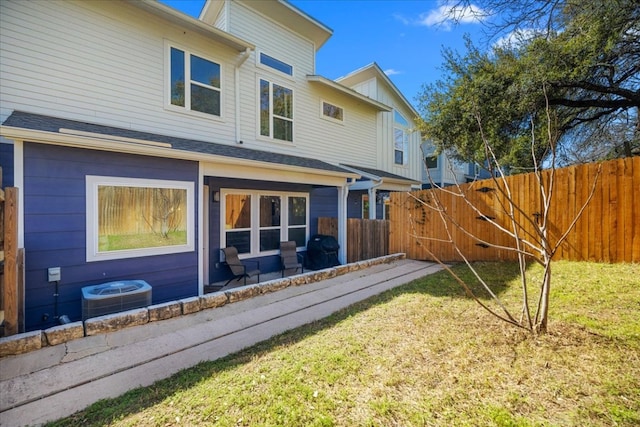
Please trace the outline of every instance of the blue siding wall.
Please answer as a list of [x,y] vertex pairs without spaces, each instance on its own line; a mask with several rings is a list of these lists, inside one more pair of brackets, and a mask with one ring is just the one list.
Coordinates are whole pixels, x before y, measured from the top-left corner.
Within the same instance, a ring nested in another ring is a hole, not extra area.
[[2,168],[2,187],[12,187],[14,184],[14,162],[13,158],[14,148],[13,144],[0,143],[0,165]]
[[[348,195],[347,210],[348,210],[347,214],[348,218],[362,218],[362,196],[368,194],[368,191],[362,190],[352,191]],[[383,219],[383,212],[384,207],[383,202],[379,201],[375,206],[377,219]],[[377,196],[378,195],[386,194],[386,192],[377,192]]]
[[310,231],[310,235],[318,234],[318,218],[323,217],[327,217],[338,218],[338,190],[334,187],[327,187],[314,189],[311,195],[310,206],[311,204],[310,220],[311,224]]
[[81,287],[89,285],[125,279],[143,279],[153,287],[153,304],[198,294],[198,261],[197,252],[153,256],[121,260],[86,262],[86,214],[85,175],[92,175],[189,181],[194,182],[196,206],[199,200],[198,163],[192,162],[36,144],[24,143],[24,218],[25,240],[25,322],[27,330],[46,328],[56,323],[54,317],[56,307],[54,294],[55,284],[47,282],[47,268],[61,266],[61,278],[57,308],[58,315],[67,315],[73,321],[81,319]]
[[347,218],[362,218],[362,195],[369,194],[365,191],[350,191],[348,196],[347,205]]
[[[214,201],[213,194],[223,188],[258,190],[269,190],[281,192],[293,192],[310,193],[312,189],[311,185],[271,182],[265,182],[249,180],[242,180],[217,177],[207,177],[204,182],[209,185],[210,195],[209,218],[209,243],[210,249],[209,256],[210,266],[209,283],[213,283],[231,278],[231,274],[227,266],[220,265],[220,242],[221,238],[220,221],[220,203]],[[255,258],[260,264],[260,270],[264,273],[280,270],[280,259],[278,255]],[[310,212],[313,213],[313,205]]]

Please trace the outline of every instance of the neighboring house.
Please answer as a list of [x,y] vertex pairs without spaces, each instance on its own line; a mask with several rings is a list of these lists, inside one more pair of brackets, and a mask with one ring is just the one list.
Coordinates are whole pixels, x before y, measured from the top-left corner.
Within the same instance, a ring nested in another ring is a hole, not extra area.
[[[262,272],[279,270],[279,241],[295,240],[300,252],[317,229],[317,217],[338,217],[341,261],[346,258],[346,217],[360,216],[368,200],[377,200],[379,216],[383,218],[384,192],[406,190],[419,186],[422,160],[418,133],[412,124],[415,112],[376,64],[335,82],[315,74],[316,53],[333,33],[329,28],[284,1],[207,1],[199,20],[152,0],[76,1],[36,1],[4,0],[0,2],[0,150],[4,185],[19,187],[18,245],[25,248],[25,322],[27,331],[55,324],[55,314],[81,319],[81,287],[118,280],[143,279],[153,286],[153,304],[204,293],[204,285],[231,277],[221,260],[220,248],[235,245],[243,259],[259,260]],[[61,267],[59,284],[47,281],[50,267]]]
[[[392,111],[377,115],[377,124],[378,132],[375,147],[376,160],[374,165],[343,162],[343,166],[361,174],[363,178],[350,187],[350,217],[357,217],[356,209],[361,209],[363,218],[388,218],[389,191],[406,191],[407,178],[414,179],[409,183],[415,188],[420,188],[420,181],[423,167],[420,143],[421,137],[416,121],[419,115],[388,77],[376,63],[373,63],[335,80],[339,83],[345,85],[368,97],[393,107]],[[376,209],[369,209],[369,200],[376,200]]]
[[442,187],[470,182],[480,179],[485,179],[491,177],[491,174],[484,168],[475,163],[469,162],[462,162],[449,158],[444,152],[437,154],[435,146],[430,141],[426,141],[421,144],[423,157],[422,178],[422,188],[425,189],[435,186]]

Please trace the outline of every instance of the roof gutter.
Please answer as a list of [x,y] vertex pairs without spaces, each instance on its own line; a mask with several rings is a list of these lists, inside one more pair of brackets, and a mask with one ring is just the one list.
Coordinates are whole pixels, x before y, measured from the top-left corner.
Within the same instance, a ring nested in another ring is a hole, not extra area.
[[321,84],[326,87],[331,88],[341,93],[365,103],[374,108],[380,111],[389,112],[393,110],[390,106],[366,96],[350,88],[339,83],[319,75],[307,75],[307,81],[309,82]]
[[130,4],[169,21],[176,23],[190,30],[195,31],[206,36],[235,49],[240,52],[244,52],[247,48],[254,49],[255,45],[217,28],[183,13],[164,4],[156,0],[126,0]]

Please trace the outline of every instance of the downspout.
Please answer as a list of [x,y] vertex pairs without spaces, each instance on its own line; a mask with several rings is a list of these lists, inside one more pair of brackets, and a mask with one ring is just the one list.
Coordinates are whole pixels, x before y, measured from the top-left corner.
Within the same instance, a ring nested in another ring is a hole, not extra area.
[[240,138],[240,68],[246,61],[250,56],[251,52],[251,48],[247,48],[240,57],[234,68],[235,86],[235,142],[238,144],[242,144],[243,142]]
[[383,184],[383,180],[381,178],[377,183],[372,185],[368,190],[369,204],[369,219],[376,219],[377,215],[376,191],[376,189]]

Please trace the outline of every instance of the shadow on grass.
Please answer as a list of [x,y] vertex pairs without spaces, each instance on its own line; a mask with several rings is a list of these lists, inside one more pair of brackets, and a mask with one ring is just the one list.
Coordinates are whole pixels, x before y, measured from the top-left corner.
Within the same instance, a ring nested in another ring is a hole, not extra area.
[[[289,331],[236,353],[214,361],[203,362],[191,368],[186,369],[168,378],[159,381],[150,386],[132,390],[116,398],[102,400],[95,403],[86,409],[66,418],[47,424],[47,426],[103,426],[115,421],[140,412],[167,399],[181,391],[187,390],[216,375],[250,362],[256,358],[282,347],[292,345],[324,330],[333,327],[352,316],[370,309],[378,305],[387,303],[402,295],[409,294],[427,294],[434,297],[449,298],[467,298],[465,291],[446,271],[441,271],[372,297],[341,310],[325,318]],[[475,265],[482,277],[491,277],[492,291],[498,295],[507,290],[511,281],[519,276],[518,266],[514,263],[476,263]],[[480,298],[485,299],[489,297],[479,284],[467,266],[458,264],[453,270],[471,286]]]

